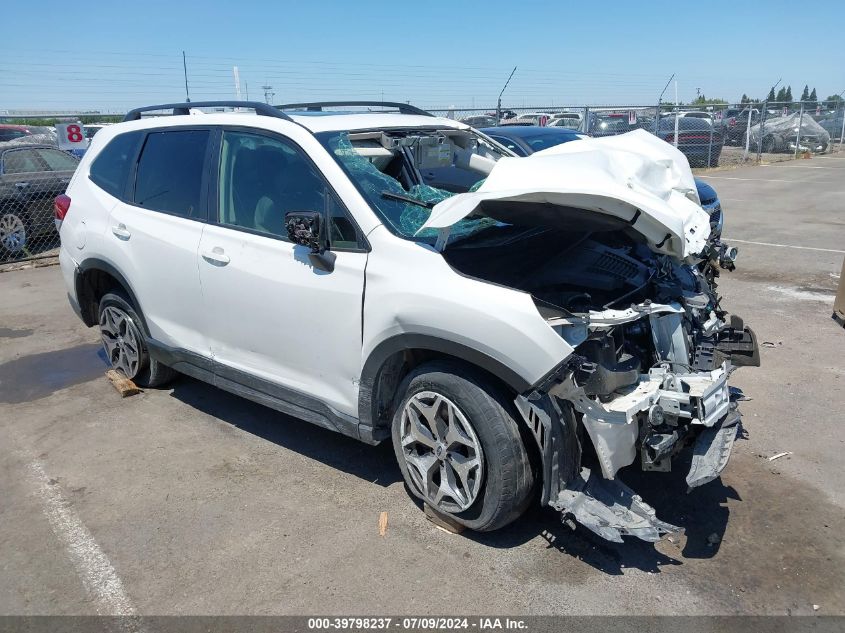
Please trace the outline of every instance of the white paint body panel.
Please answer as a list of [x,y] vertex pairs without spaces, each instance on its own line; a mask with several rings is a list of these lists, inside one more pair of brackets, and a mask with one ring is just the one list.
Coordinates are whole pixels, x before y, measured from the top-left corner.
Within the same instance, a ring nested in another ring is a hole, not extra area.
[[[357,380],[360,374],[362,300],[367,253],[336,252],[335,270],[329,273],[314,267],[308,259],[308,249],[286,241],[210,225],[205,229],[200,246],[199,269],[205,327],[214,361],[319,399],[338,411],[357,417]],[[224,267],[210,262],[201,255],[217,249],[231,260]]]
[[685,259],[698,255],[703,249],[710,233],[709,216],[700,206],[693,177],[686,158],[675,148],[642,129],[622,135],[562,144],[523,158],[501,158],[477,192],[455,195],[437,204],[423,228],[445,228],[480,210],[482,203],[489,200],[542,203],[589,210],[630,221],[641,211],[633,227],[645,237],[653,250]]
[[403,333],[415,333],[429,335],[469,346],[502,363],[533,385],[574,351],[540,315],[529,294],[460,275],[451,268],[440,254],[430,247],[396,237],[381,226],[369,236],[373,248],[368,265],[365,305],[363,361],[378,344],[387,339]]

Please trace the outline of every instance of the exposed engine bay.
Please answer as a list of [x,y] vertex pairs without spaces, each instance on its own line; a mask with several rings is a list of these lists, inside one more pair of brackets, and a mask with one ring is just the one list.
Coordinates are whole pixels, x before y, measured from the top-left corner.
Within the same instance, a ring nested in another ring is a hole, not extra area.
[[618,479],[617,471],[638,461],[644,470],[668,471],[681,450],[693,446],[692,464],[686,480],[690,489],[714,480],[726,466],[740,422],[736,393],[727,385],[731,373],[741,365],[759,366],[759,353],[753,332],[721,306],[716,284],[721,270],[733,270],[737,251],[720,241],[721,217],[716,231],[700,205],[686,159],[674,148],[642,131],[614,137],[574,142],[524,158],[500,160],[498,149],[470,131],[428,132],[360,132],[330,147],[400,234],[429,241],[453,268],[463,275],[530,294],[542,318],[574,349],[540,385],[516,397],[516,405],[533,433],[543,458],[543,501],[608,540],[620,541],[625,534],[651,541],[681,529],[658,520],[653,509]]

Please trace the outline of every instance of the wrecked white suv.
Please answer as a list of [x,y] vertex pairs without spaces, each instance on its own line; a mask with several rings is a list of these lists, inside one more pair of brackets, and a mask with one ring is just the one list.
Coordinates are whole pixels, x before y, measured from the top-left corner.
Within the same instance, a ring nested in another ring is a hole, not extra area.
[[[330,111],[339,103],[271,107],[264,104],[219,102],[143,107],[96,134],[66,193],[55,200],[62,268],[71,303],[88,326],[99,326],[106,353],[115,367],[143,386],[158,386],[179,371],[292,415],[373,444],[390,438],[410,493],[473,530],[494,530],[516,519],[535,496],[609,540],[629,534],[651,541],[676,528],[657,519],[653,510],[616,478],[620,469],[638,461],[643,469],[666,471],[681,448],[694,445],[689,487],[715,479],[727,462],[740,418],[727,380],[735,366],[759,363],[753,333],[721,308],[714,284],[720,265],[731,266],[731,251],[711,236],[710,217],[702,210],[686,159],[673,147],[644,132],[566,144],[522,159],[466,125],[401,104],[347,104],[347,111]],[[234,107],[237,111],[203,113],[192,108]],[[141,116],[166,109],[171,116]]]

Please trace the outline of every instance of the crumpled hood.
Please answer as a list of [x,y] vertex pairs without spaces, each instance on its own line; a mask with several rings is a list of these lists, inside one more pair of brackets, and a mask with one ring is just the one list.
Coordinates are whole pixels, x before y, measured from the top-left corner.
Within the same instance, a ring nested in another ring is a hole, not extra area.
[[455,195],[435,205],[428,219],[421,228],[445,228],[472,214],[485,215],[485,203],[513,203],[512,217],[521,217],[518,205],[524,203],[525,219],[536,223],[539,216],[529,217],[539,205],[544,209],[543,217],[550,217],[548,210],[555,207],[582,209],[622,219],[645,237],[652,250],[685,259],[693,259],[702,252],[710,232],[709,216],[700,206],[693,177],[686,158],[676,148],[643,130],[638,130],[621,135],[565,143],[523,158],[503,158],[498,161],[481,187],[475,192]]

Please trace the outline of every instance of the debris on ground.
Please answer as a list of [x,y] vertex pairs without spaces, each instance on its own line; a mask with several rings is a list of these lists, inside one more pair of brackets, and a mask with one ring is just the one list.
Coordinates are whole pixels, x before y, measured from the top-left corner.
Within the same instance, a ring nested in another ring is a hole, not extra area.
[[794,454],[790,451],[785,451],[776,454],[768,458],[768,461],[773,461],[785,456],[788,456]]
[[124,398],[141,393],[142,390],[131,380],[116,370],[111,369],[106,372],[106,376],[115,388],[120,394],[122,398]]
[[709,546],[714,546],[720,542],[721,540],[720,536],[716,533],[715,532],[710,534],[707,538],[707,542]]
[[380,536],[385,537],[388,525],[388,514],[386,511],[382,511],[379,516],[378,527]]

